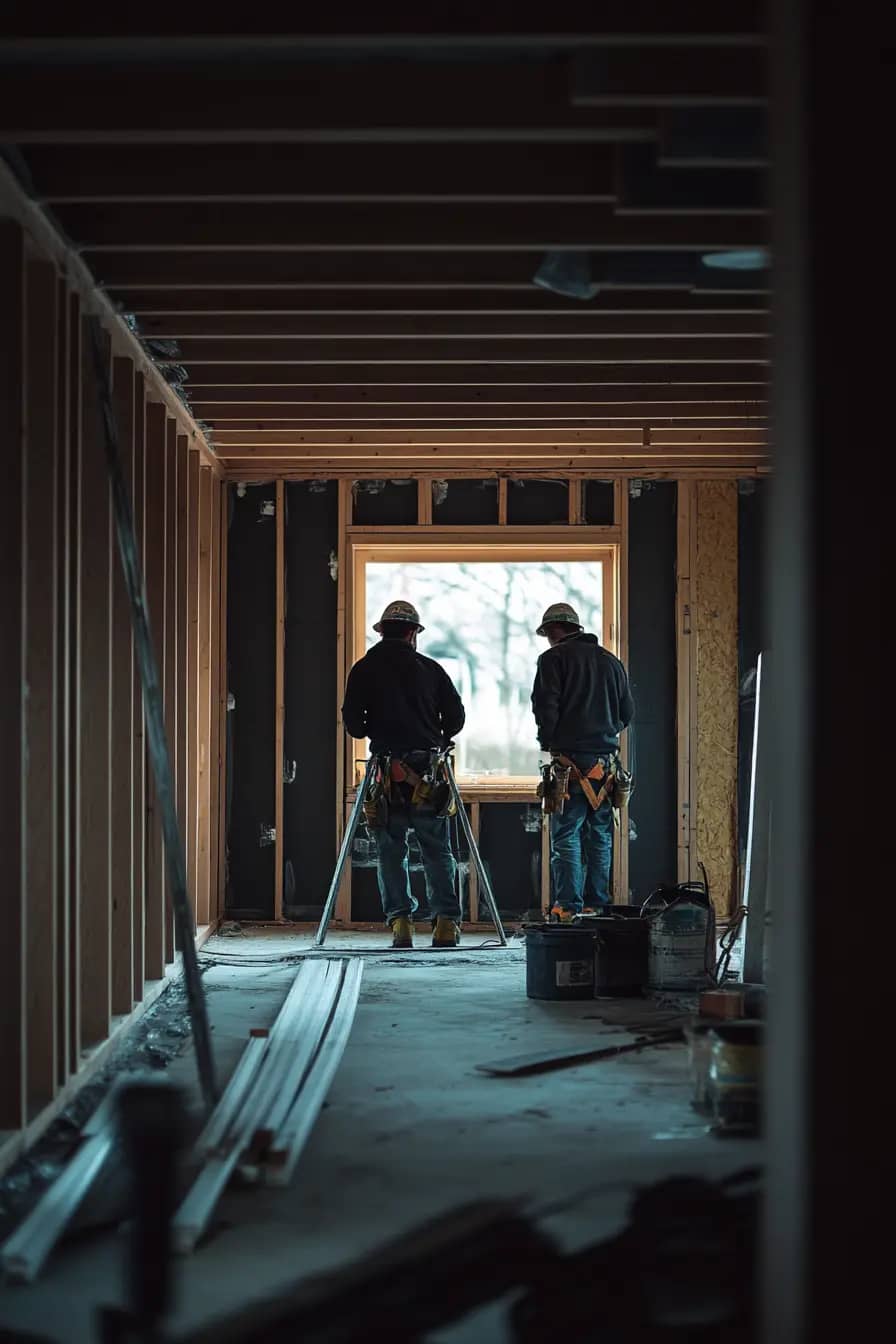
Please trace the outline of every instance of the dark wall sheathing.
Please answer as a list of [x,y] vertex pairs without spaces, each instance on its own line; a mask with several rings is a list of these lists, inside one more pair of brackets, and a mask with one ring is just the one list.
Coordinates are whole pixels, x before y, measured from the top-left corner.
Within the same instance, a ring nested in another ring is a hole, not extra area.
[[353,490],[353,501],[352,520],[354,524],[364,526],[391,526],[414,525],[418,520],[418,486],[416,481],[398,482],[390,480],[383,483],[368,481],[357,482]]
[[633,903],[642,902],[659,883],[676,881],[677,853],[676,688],[676,634],[675,629],[677,488],[674,482],[653,482],[629,502],[629,673],[636,706],[635,722],[628,738],[636,785],[629,812],[634,832],[630,845],[630,885]]
[[765,644],[765,629],[762,596],[762,557],[765,532],[768,482],[762,480],[742,483],[738,499],[738,667],[739,689],[738,775],[738,848],[740,861],[745,861],[749,807],[749,798],[755,706],[755,680],[758,656]]
[[508,484],[507,499],[507,520],[509,525],[542,525],[567,523],[569,515],[569,497],[567,481],[530,479],[523,481],[511,479]]
[[[498,499],[497,480],[452,480],[437,485],[434,496],[432,515],[434,525],[496,525],[498,520]],[[443,489],[445,495],[437,502]]]
[[227,612],[228,624],[228,689],[235,699],[235,707],[229,715],[231,807],[228,832],[229,876],[226,891],[226,911],[231,917],[273,918],[274,844],[260,843],[262,828],[273,827],[275,815],[274,778],[276,564],[276,524],[272,509],[276,489],[273,484],[247,487],[242,497],[230,486],[230,520],[228,542]]
[[338,548],[338,494],[336,482],[318,483],[300,482],[286,485],[285,563],[286,575],[284,694],[285,705],[284,754],[287,763],[296,762],[295,781],[284,784],[283,805],[284,913],[287,918],[314,918],[321,912],[335,861],[335,821],[336,771],[334,732],[338,708],[336,700],[336,581],[330,568]]
[[610,481],[589,480],[584,483],[584,515],[586,523],[595,526],[610,526],[614,524],[614,483]]
[[[540,884],[540,865],[541,839],[540,814],[536,806],[505,803],[483,803],[481,807],[480,836],[480,851],[490,877],[499,911],[504,918],[521,919],[528,910],[539,910],[541,905]],[[480,893],[480,916],[483,921],[488,919],[487,909]]]

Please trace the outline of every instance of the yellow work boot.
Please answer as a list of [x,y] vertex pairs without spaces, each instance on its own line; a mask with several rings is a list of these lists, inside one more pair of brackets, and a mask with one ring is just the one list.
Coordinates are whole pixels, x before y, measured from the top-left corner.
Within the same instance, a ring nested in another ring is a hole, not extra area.
[[458,925],[451,918],[440,916],[433,922],[433,929],[432,948],[456,948],[460,942],[460,931]]
[[393,949],[413,949],[414,925],[408,916],[399,916],[391,921],[393,936]]
[[575,917],[574,912],[559,905],[554,905],[550,911],[551,921],[563,924],[571,923]]

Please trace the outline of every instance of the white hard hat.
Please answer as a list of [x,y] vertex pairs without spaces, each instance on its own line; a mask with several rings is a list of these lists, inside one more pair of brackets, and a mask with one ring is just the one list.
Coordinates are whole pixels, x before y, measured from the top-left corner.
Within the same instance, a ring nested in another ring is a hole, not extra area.
[[557,603],[548,607],[543,616],[542,623],[536,632],[540,636],[545,635],[545,627],[552,624],[567,625],[578,630],[582,629],[578,614],[571,605],[564,603]]
[[380,619],[373,627],[375,632],[382,633],[382,627],[385,622],[396,621],[415,625],[419,632],[425,629],[420,623],[418,611],[411,603],[401,600],[391,602],[387,605]]

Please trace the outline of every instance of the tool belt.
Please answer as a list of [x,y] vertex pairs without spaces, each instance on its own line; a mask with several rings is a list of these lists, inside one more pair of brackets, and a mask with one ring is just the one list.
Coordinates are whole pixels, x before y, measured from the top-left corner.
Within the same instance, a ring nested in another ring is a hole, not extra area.
[[455,815],[456,807],[448,781],[444,754],[433,748],[425,765],[421,759],[416,759],[416,765],[422,766],[422,770],[415,768],[406,757],[394,756],[390,753],[379,753],[376,758],[376,765],[368,788],[363,807],[366,823],[371,829],[382,829],[387,825],[390,810],[394,807],[415,807],[434,812],[437,817],[449,817]]
[[545,812],[563,812],[565,803],[568,799],[570,779],[580,786],[592,809],[596,811],[609,799],[615,811],[628,804],[633,788],[632,774],[622,767],[617,754],[599,760],[584,774],[575,762],[561,753],[553,753],[551,764],[542,767],[542,779],[538,792]]

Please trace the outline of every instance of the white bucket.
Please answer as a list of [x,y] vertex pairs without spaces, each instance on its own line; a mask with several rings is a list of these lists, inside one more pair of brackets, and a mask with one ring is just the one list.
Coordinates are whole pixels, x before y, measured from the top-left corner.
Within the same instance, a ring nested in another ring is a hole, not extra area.
[[706,906],[695,902],[682,900],[659,912],[652,920],[649,936],[648,975],[650,988],[686,991],[699,991],[706,987],[710,979],[707,970],[707,942],[710,914]]

